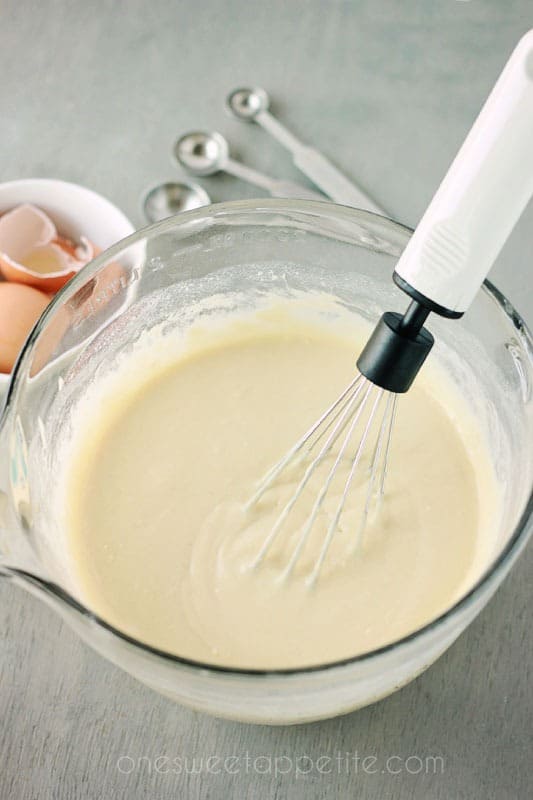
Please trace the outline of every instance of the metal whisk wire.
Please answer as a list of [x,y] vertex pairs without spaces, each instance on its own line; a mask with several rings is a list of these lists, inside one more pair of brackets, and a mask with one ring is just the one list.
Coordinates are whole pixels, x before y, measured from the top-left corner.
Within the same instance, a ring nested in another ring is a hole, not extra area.
[[[281,511],[252,564],[252,568],[258,567],[269,552],[293,509],[316,470],[332,452],[337,441],[344,435],[331,467],[317,496],[286,566],[279,577],[285,578],[290,575],[301,556],[342,462],[349,460],[349,471],[340,499],[327,530],[319,555],[307,579],[312,584],[317,580],[344,510],[348,496],[370,435],[375,426],[378,409],[386,395],[385,410],[379,428],[370,466],[370,476],[360,524],[355,539],[355,546],[360,542],[368,518],[377,478],[379,474],[377,500],[379,504],[384,490],[396,405],[396,395],[386,392],[358,374],[334,402],[294,446],[264,477],[246,508],[252,508],[274,484],[283,471],[299,458],[306,458],[323,442],[318,452],[309,463],[293,494]],[[349,447],[360,421],[364,426],[353,457],[348,456]],[[364,416],[370,406],[366,421]]]
[[[377,499],[378,508],[384,492],[389,452],[395,415],[397,396],[390,394],[387,399],[384,415],[379,430],[370,468],[370,474],[363,512],[353,546],[356,551],[362,538],[368,517],[374,492],[376,477],[380,473],[379,489]],[[342,495],[327,531],[320,554],[309,577],[311,585],[317,580],[346,504],[347,498],[371,429],[379,405],[384,395],[384,389],[378,389],[370,414],[355,454],[352,461],[348,477],[345,483]],[[385,438],[386,442],[384,458],[379,469],[383,445]]]
[[[325,434],[345,408],[355,400],[362,387],[364,380],[363,376],[358,374],[333,403],[311,427],[306,432],[278,463],[269,470],[260,482],[254,494],[244,508],[249,509],[259,501],[285,467],[291,462],[303,451],[307,445],[308,453]],[[319,435],[311,442],[313,434],[319,430]]]

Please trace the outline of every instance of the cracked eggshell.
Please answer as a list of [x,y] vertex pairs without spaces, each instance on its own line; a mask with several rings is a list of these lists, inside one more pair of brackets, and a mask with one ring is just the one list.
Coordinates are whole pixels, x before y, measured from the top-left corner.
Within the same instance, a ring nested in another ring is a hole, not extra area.
[[47,292],[56,292],[72,277],[96,255],[97,251],[93,244],[84,236],[80,236],[80,241],[78,245],[59,234],[51,218],[39,208],[31,204],[21,204],[0,216],[0,270],[6,280],[26,284]]

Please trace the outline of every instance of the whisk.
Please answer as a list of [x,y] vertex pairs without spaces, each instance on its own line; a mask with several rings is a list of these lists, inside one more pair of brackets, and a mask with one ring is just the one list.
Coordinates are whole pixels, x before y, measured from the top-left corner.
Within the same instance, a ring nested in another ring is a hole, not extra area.
[[387,311],[379,321],[357,361],[358,374],[296,444],[262,479],[246,508],[253,508],[289,469],[300,468],[294,492],[282,508],[251,565],[258,568],[280,536],[291,533],[291,513],[319,468],[327,465],[326,476],[317,493],[303,527],[299,528],[290,556],[282,568],[282,576],[289,576],[301,557],[333,484],[338,479],[341,462],[348,472],[328,522],[326,533],[306,579],[312,584],[318,579],[341,519],[358,471],[369,461],[366,488],[354,539],[356,547],[363,535],[371,508],[378,511],[385,489],[398,396],[407,392],[434,344],[433,336],[423,325],[431,312],[452,319],[460,318],[467,309],[533,193],[533,29],[520,40],[450,168],[398,262],[393,275],[395,284],[412,299],[404,315]]

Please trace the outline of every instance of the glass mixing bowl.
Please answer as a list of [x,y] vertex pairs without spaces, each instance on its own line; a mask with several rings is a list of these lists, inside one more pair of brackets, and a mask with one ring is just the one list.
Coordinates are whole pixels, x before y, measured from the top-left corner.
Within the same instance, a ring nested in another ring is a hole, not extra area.
[[533,365],[531,337],[520,317],[497,289],[487,282],[467,314],[459,322],[432,318],[430,326],[438,339],[434,356],[447,361],[452,378],[466,395],[488,439],[505,497],[501,536],[492,559],[476,583],[451,609],[414,633],[381,649],[333,664],[325,652],[323,666],[269,672],[220,668],[160,652],[116,630],[85,606],[69,573],[66,543],[54,509],[54,490],[62,470],[62,443],[68,438],[74,404],[144,332],[156,325],[188,324],[191,308],[211,297],[210,307],[248,304],[266,293],[289,294],[295,290],[330,292],[374,322],[384,309],[402,310],[408,301],[391,282],[392,266],[411,235],[409,230],[383,217],[323,202],[264,200],[214,205],[171,218],[135,234],[109,249],[79,274],[56,297],[31,334],[13,374],[0,427],[0,573],[52,606],[94,649],[154,689],[186,705],[212,714],[257,723],[297,723],[341,714],[374,701],[401,687],[430,665],[480,612],[516,560],[532,529],[533,425],[532,403]]

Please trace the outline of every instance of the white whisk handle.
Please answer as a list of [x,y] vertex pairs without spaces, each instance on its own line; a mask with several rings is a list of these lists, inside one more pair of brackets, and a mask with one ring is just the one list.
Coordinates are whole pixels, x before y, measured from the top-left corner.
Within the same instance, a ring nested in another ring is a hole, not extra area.
[[533,29],[519,42],[399,261],[395,271],[398,277],[417,293],[445,310],[459,314],[468,308],[522,212],[533,194]]

